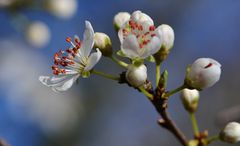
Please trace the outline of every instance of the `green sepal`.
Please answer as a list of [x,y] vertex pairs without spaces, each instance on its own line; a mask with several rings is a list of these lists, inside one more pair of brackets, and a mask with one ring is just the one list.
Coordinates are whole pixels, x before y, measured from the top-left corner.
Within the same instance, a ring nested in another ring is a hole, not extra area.
[[132,63],[133,65],[138,67],[139,66],[143,64],[144,62],[144,60],[140,58],[136,58],[132,60]]
[[155,63],[156,62],[154,57],[152,55],[146,58],[146,60],[150,62]]
[[167,70],[163,70],[165,71],[161,74],[160,82],[161,86],[162,84],[164,88],[166,88],[168,80],[168,71]]
[[126,55],[121,51],[123,50],[118,50],[120,51],[117,51],[116,55],[117,53],[117,55],[122,57],[126,57]]
[[88,78],[90,75],[91,74],[90,71],[83,71],[81,75],[83,78]]

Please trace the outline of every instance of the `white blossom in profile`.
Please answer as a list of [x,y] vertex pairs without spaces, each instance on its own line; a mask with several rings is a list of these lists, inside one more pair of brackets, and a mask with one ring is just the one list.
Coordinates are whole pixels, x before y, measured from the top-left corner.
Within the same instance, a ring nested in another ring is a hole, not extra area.
[[71,47],[65,50],[66,51],[61,50],[54,55],[54,64],[52,67],[53,72],[53,76],[40,76],[39,78],[40,82],[48,87],[50,87],[53,91],[58,92],[65,91],[69,89],[77,79],[81,76],[86,77],[84,76],[89,76],[90,72],[91,69],[97,64],[100,59],[102,55],[102,54],[98,48],[97,47],[96,52],[91,53],[92,50],[94,45],[94,31],[90,22],[86,20],[85,25],[85,27],[84,38],[82,42],[80,41],[79,37],[75,36],[74,41],[74,42],[68,37],[66,41],[70,43]]
[[64,19],[68,19],[72,17],[77,11],[78,5],[77,7],[78,3],[77,0],[47,0],[46,2],[47,10],[54,15],[60,18]]
[[25,36],[27,40],[31,45],[35,47],[40,48],[45,46],[49,43],[51,35],[49,28],[46,24],[40,21],[36,21],[34,22],[30,22],[26,29]]

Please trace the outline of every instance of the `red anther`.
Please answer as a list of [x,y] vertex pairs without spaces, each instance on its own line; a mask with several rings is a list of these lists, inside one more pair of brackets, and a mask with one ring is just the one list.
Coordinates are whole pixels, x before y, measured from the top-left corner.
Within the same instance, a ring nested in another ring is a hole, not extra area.
[[144,45],[146,45],[148,42],[148,40],[145,40],[141,43]]
[[77,52],[78,49],[74,47],[73,49],[72,49],[74,53],[78,53]]
[[138,30],[142,31],[143,30],[143,26],[142,25],[138,25]]
[[67,50],[66,48],[66,52],[71,53],[72,53],[72,50],[68,48]]
[[152,37],[156,36],[156,34],[151,34],[151,38]]
[[204,67],[205,69],[210,67],[214,64],[210,63],[208,65]]
[[56,59],[54,62],[55,65],[58,65],[59,63],[58,59],[57,61]]
[[139,47],[142,48],[143,48],[143,44],[139,44]]
[[130,20],[129,23],[130,27],[133,29],[137,28],[137,24],[132,20]]
[[60,72],[64,74],[66,73],[66,70],[65,69],[61,69]]
[[53,65],[52,68],[52,70],[57,70],[59,68],[55,65]]
[[59,75],[59,71],[57,70],[53,70],[53,74],[55,75]]
[[67,66],[67,63],[65,62],[60,62],[60,65],[64,66],[63,67]]
[[59,53],[55,53],[54,56],[54,60],[58,60],[58,58],[60,54]]
[[146,36],[150,34],[150,32],[147,32],[143,35]]
[[149,31],[154,31],[155,30],[155,26],[153,25],[149,27]]
[[67,37],[66,40],[69,44],[72,40],[70,37]]

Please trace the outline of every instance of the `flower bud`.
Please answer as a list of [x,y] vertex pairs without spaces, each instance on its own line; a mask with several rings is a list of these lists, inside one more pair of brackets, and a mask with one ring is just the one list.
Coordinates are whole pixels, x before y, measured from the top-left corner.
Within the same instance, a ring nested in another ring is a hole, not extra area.
[[31,22],[27,27],[26,31],[25,36],[28,42],[35,47],[40,48],[44,46],[49,42],[50,38],[50,31],[48,27],[45,23],[38,21],[34,22]]
[[174,37],[175,39],[174,31],[171,26],[170,26],[166,24],[163,24],[158,27],[160,27],[159,31],[161,31],[162,41],[162,48],[163,48],[167,51],[168,51],[173,47],[174,43]]
[[201,90],[204,88],[210,87],[214,85],[220,78],[221,72],[221,67],[220,63],[213,59],[209,58],[198,58],[193,64],[188,67],[186,76],[185,80],[185,84],[190,88],[194,88],[200,90]]
[[97,31],[94,35],[94,48],[99,48],[99,49],[105,57],[106,56],[111,56],[112,54],[112,44],[110,39],[109,36],[104,33],[98,32]]
[[113,23],[116,30],[117,32],[121,27],[121,26],[127,22],[130,18],[130,14],[127,12],[120,12],[114,16],[114,18]]
[[131,65],[128,66],[128,69],[126,73],[126,79],[132,86],[137,87],[138,87],[144,84],[147,78],[147,69],[145,65],[143,64],[139,66],[136,66],[131,64]]
[[63,19],[67,19],[72,17],[76,12],[77,10],[77,0],[46,0],[46,8],[49,12],[58,17]]
[[194,89],[192,90],[186,88],[182,90],[180,97],[185,109],[190,112],[195,112],[198,106],[199,96],[199,91]]
[[221,132],[220,135],[220,139],[225,142],[232,143],[236,143],[240,141],[240,124],[236,122],[230,122],[230,124],[229,122]]
[[174,37],[175,39],[174,31],[171,26],[170,26],[166,24],[164,24],[160,25],[157,29],[157,31],[159,31],[160,36],[162,40],[162,44],[161,48],[154,56],[157,62],[161,62],[166,59],[166,58],[168,55],[174,44]]

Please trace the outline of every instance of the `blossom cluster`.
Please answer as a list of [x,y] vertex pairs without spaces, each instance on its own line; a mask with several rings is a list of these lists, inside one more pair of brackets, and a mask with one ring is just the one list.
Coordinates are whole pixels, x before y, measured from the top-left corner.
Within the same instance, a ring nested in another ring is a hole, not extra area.
[[[167,57],[174,45],[175,34],[173,29],[170,25],[164,24],[157,26],[150,16],[140,11],[136,11],[131,14],[125,12],[121,12],[115,15],[113,22],[115,28],[120,42],[120,50],[118,50],[116,54],[120,57],[125,57],[129,59],[127,63],[114,57],[114,52],[110,38],[107,34],[100,32],[95,32],[90,22],[85,20],[85,29],[82,42],[78,36],[74,36],[74,38],[67,37],[66,41],[70,43],[70,47],[64,50],[61,50],[54,55],[52,69],[53,76],[40,76],[39,79],[43,84],[51,88],[55,91],[59,92],[68,90],[79,77],[87,78],[92,74],[96,74],[107,78],[127,83],[128,85],[137,89],[146,95],[153,103],[153,98],[158,95],[147,91],[147,86],[152,83],[148,79],[147,67],[144,62],[149,61],[156,64],[156,90],[161,87],[162,84],[166,84],[167,80],[167,72],[160,73],[160,65]],[[170,96],[175,93],[182,90],[181,97],[184,108],[191,114],[197,110],[199,98],[199,91],[212,86],[219,81],[221,73],[221,64],[217,61],[211,58],[199,58],[186,68],[186,75],[182,86],[173,91],[165,92],[161,96],[162,100],[166,100]],[[102,56],[110,58],[125,69],[123,73],[119,76],[114,76],[101,72],[95,70],[94,67],[100,60]],[[226,142],[234,143],[240,141],[240,131],[238,123],[232,123],[226,127],[219,136],[220,139]],[[195,125],[195,135],[196,139],[202,139],[201,135]]]

